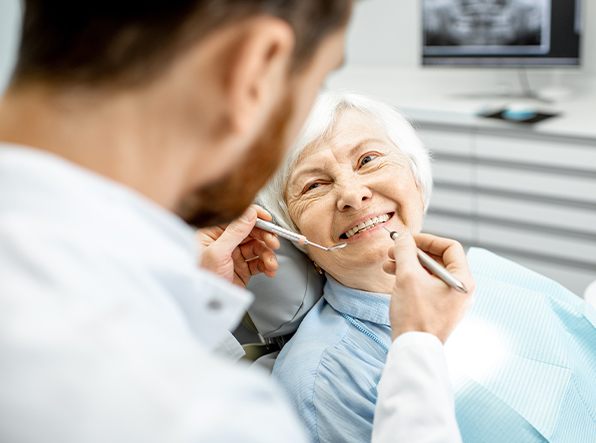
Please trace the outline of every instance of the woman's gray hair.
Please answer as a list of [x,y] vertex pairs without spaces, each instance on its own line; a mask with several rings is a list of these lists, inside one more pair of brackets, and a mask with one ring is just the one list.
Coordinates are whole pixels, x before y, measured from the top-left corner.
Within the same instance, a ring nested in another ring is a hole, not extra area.
[[425,211],[428,207],[432,190],[432,178],[429,152],[420,140],[411,124],[396,110],[388,105],[364,96],[352,93],[335,93],[327,92],[320,95],[315,104],[297,141],[289,152],[279,170],[258,195],[257,202],[271,213],[275,222],[284,228],[299,231],[290,217],[285,198],[288,181],[296,163],[304,149],[333,131],[335,125],[342,113],[348,110],[356,110],[378,122],[385,130],[390,141],[398,147],[400,151],[408,157],[413,175],[422,194]]

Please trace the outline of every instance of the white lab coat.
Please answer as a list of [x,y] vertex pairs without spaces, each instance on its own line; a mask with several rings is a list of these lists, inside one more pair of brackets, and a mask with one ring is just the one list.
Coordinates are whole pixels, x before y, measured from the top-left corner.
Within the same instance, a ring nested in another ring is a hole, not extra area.
[[[297,417],[274,382],[256,370],[232,364],[213,355],[216,346],[232,347],[229,332],[252,299],[248,293],[196,268],[200,256],[195,246],[194,233],[177,218],[130,190],[51,155],[23,147],[0,145],[0,441],[24,443],[137,442],[303,442],[307,439]],[[393,344],[380,388],[373,440],[381,442],[459,442],[442,348],[436,337],[416,333],[403,335]]]
[[443,347],[439,339],[429,333],[411,332],[399,336],[391,346],[378,388],[378,396],[373,427],[372,442],[402,442],[433,443],[462,442],[455,416],[454,403]]

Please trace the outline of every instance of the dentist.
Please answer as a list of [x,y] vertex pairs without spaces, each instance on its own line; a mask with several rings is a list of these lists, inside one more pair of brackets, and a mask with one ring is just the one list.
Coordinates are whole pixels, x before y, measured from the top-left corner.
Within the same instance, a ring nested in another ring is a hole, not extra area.
[[[227,330],[237,322],[252,298],[242,287],[255,272],[275,273],[275,238],[253,228],[259,209],[247,206],[274,170],[299,129],[326,75],[342,63],[346,26],[352,7],[350,0],[205,0],[56,2],[44,0],[25,0],[21,44],[12,81],[0,103],[0,442],[252,442],[305,441],[305,432],[275,385],[259,373],[232,364],[214,355],[220,350],[234,351]],[[380,386],[374,438],[378,441],[429,442],[459,441],[441,345],[460,318],[469,299],[440,285],[417,264],[414,239],[404,234],[394,252],[399,280],[393,291],[391,319],[395,339]],[[465,257],[453,242],[439,254],[448,267],[466,269]],[[209,228],[199,245],[191,225]]]

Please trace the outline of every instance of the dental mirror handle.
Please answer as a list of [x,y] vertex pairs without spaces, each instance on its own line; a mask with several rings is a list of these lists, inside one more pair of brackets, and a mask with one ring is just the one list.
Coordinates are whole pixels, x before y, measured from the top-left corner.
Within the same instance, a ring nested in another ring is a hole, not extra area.
[[257,218],[255,226],[258,228],[268,232],[276,234],[285,239],[302,244],[306,243],[306,237],[291,231],[283,228],[273,223]]
[[344,248],[348,244],[342,243],[327,247],[323,246],[308,240],[305,236],[283,228],[271,222],[266,221],[257,218],[256,227],[265,231],[279,235],[281,237],[297,243],[301,245],[308,245],[327,251],[333,251]]

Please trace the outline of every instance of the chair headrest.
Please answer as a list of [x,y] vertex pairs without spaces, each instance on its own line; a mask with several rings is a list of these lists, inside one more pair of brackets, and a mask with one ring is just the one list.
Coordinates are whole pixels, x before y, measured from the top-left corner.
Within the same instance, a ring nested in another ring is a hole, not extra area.
[[280,237],[281,248],[276,251],[279,267],[277,274],[274,278],[269,278],[262,274],[252,277],[247,288],[255,295],[255,300],[248,311],[250,316],[259,332],[265,337],[276,337],[290,334],[296,331],[303,318],[322,296],[325,278],[316,271],[310,259],[290,242]]

